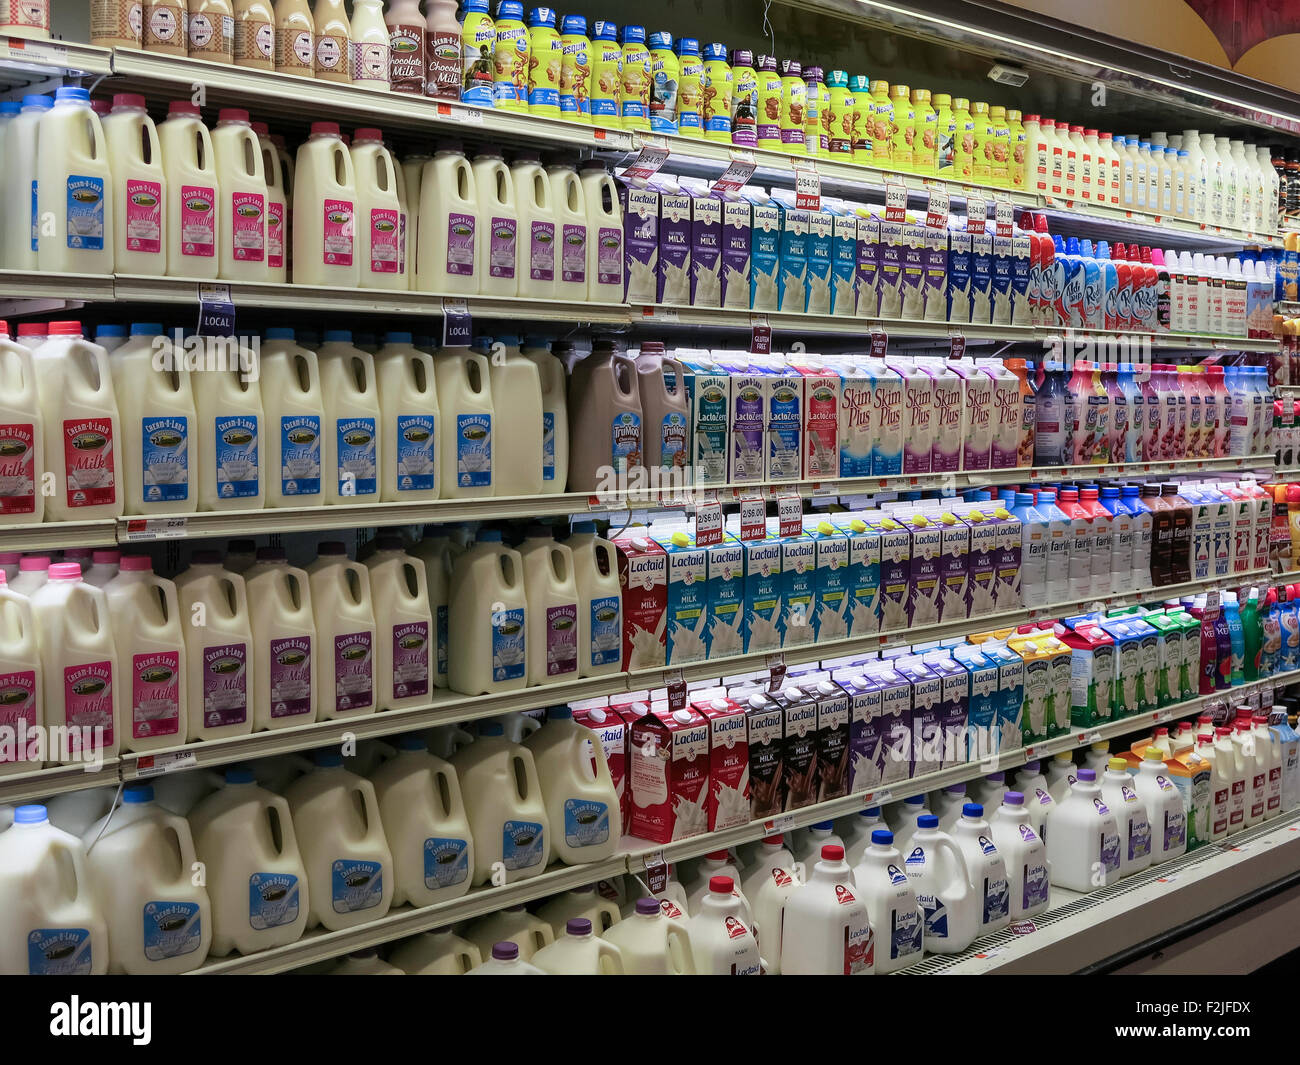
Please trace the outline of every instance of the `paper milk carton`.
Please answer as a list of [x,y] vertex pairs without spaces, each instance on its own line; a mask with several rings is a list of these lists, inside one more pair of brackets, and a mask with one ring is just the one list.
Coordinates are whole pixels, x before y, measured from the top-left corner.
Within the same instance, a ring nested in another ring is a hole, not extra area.
[[739,655],[744,652],[744,546],[735,536],[724,533],[722,542],[705,548],[706,560],[706,587],[705,592],[707,619],[703,634],[707,658],[716,659]]
[[963,380],[964,418],[965,431],[962,464],[964,470],[985,470],[990,468],[994,428],[993,421],[993,380],[970,360],[965,359],[949,363],[949,367]]
[[709,352],[677,350],[674,354],[687,367],[686,387],[692,427],[690,451],[690,459],[696,486],[725,485],[728,481],[731,404],[731,375],[713,361]]
[[[574,709],[574,720],[590,730],[603,751],[619,801],[621,816],[620,832],[627,833],[629,808],[629,796],[627,784],[627,743],[628,725],[620,714],[611,709],[597,706],[584,709]],[[593,753],[592,768],[594,774],[595,766]]]
[[880,599],[880,631],[890,633],[900,633],[907,628],[907,601],[910,589],[911,571],[910,564],[911,538],[909,530],[899,522],[879,512],[865,512],[859,516],[881,535]]
[[781,539],[775,535],[775,523],[770,523],[767,538],[744,543],[745,567],[743,604],[745,619],[743,627],[746,654],[764,651],[775,651],[781,648],[781,620],[783,609],[782,559],[783,547]]
[[833,243],[834,214],[824,209],[819,211],[810,211],[808,215],[809,223],[807,242],[807,290],[806,313],[825,315],[832,313],[832,278],[834,258]]
[[881,549],[882,531],[872,527],[859,517],[855,516],[840,525],[848,541],[848,592],[850,601],[848,606],[849,634],[855,637],[872,635],[880,630]]
[[766,693],[750,694],[745,703],[745,711],[747,722],[747,748],[751,798],[750,818],[754,820],[767,819],[780,813],[785,807],[785,711],[782,705]]
[[712,195],[709,184],[701,179],[679,178],[679,185],[690,197],[690,243],[689,304],[694,307],[717,308],[722,305],[722,231],[723,199]]
[[857,294],[856,313],[858,318],[877,318],[881,316],[880,304],[880,273],[881,247],[880,220],[863,207],[854,209],[857,216],[857,266],[856,279]]
[[841,394],[838,424],[839,458],[839,478],[870,477],[875,435],[874,380],[863,364],[857,358],[845,357],[834,361],[831,365],[838,371],[841,381]]
[[877,685],[881,692],[881,705],[879,723],[879,734],[881,738],[881,775],[879,783],[885,785],[908,779],[912,775],[913,727],[912,682],[897,670],[895,661],[882,661],[864,666],[863,673]]
[[1168,775],[1182,799],[1186,815],[1186,828],[1187,850],[1191,850],[1210,842],[1211,830],[1210,818],[1214,805],[1212,794],[1212,763],[1191,749],[1165,761]]
[[1139,638],[1139,659],[1141,670],[1141,683],[1139,689],[1139,712],[1155,711],[1160,706],[1158,697],[1160,664],[1159,632],[1147,619],[1140,617],[1131,617],[1126,619],[1129,627]]
[[799,314],[805,313],[808,294],[808,262],[810,226],[809,211],[795,206],[794,190],[774,189],[771,196],[781,214],[781,230],[779,246],[780,264],[778,275],[778,290],[777,311]]
[[940,360],[917,360],[917,364],[930,380],[931,418],[932,424],[930,470],[935,473],[957,472],[960,468],[966,421],[964,380]]
[[709,723],[709,789],[706,803],[707,825],[710,832],[741,826],[749,822],[752,797],[748,742],[748,725],[745,708],[729,698],[716,697],[692,702],[692,708]]
[[1200,631],[1200,621],[1182,609],[1167,611],[1168,615],[1179,627],[1182,632],[1183,661],[1179,674],[1179,701],[1186,701],[1196,696],[1199,687]]
[[691,279],[692,197],[675,180],[659,174],[652,182],[660,191],[659,247],[657,277],[657,302],[665,304],[688,305],[690,301]]
[[839,475],[839,411],[841,399],[841,380],[838,372],[824,364],[820,356],[801,353],[788,356],[792,367],[802,376],[804,384],[803,401],[804,418],[802,475],[805,480],[832,479]]
[[750,261],[752,204],[741,196],[727,195],[722,197],[721,248],[721,306],[732,309],[744,309],[750,307]]
[[816,544],[812,537],[802,532],[800,534],[781,538],[782,552],[782,610],[779,625],[782,636],[782,647],[792,647],[813,642],[812,612],[814,603],[814,589],[816,574]]
[[951,649],[951,655],[966,671],[968,677],[966,749],[969,761],[977,761],[1000,752],[996,731],[1000,699],[998,664],[983,653],[981,649],[967,643]]
[[1153,611],[1144,615],[1144,620],[1156,630],[1157,637],[1156,641],[1158,660],[1155,695],[1159,707],[1167,706],[1180,700],[1179,675],[1183,653],[1181,627],[1166,614]]
[[911,682],[913,699],[912,740],[912,764],[909,776],[918,776],[938,770],[942,762],[941,698],[942,688],[941,678],[917,655],[906,655],[893,660],[894,668]]
[[619,182],[619,194],[624,223],[625,273],[625,299],[630,303],[651,304],[658,300],[658,276],[660,193],[655,187],[639,187],[633,184]]
[[856,315],[858,255],[858,218],[844,203],[823,201],[823,210],[830,214],[832,221],[830,295],[829,313],[842,316]]
[[931,321],[946,321],[948,302],[948,234],[946,229],[923,226],[924,242],[924,268],[923,287],[924,319]]
[[983,234],[971,234],[971,276],[970,289],[971,311],[970,320],[971,324],[991,324],[994,297],[994,261],[993,236],[987,232]]
[[950,230],[948,236],[949,245],[947,289],[947,320],[956,325],[971,323],[972,291],[973,235],[963,230]]
[[941,533],[941,548],[939,560],[939,584],[938,621],[951,622],[968,617],[970,598],[970,528],[951,509],[933,510],[927,509],[927,514],[938,523]]
[[804,429],[805,380],[800,372],[777,357],[763,358],[754,356],[753,365],[767,376],[764,402],[766,425],[766,482],[798,481],[802,476]]
[[741,353],[719,351],[714,353],[715,361],[731,375],[730,416],[729,432],[731,443],[730,466],[730,481],[735,484],[758,483],[764,480],[766,441],[765,400],[768,383],[764,374],[754,369],[747,356]]
[[667,554],[666,637],[666,665],[673,666],[704,660],[708,655],[704,636],[709,620],[707,596],[707,550],[695,544],[692,531],[680,529],[658,533],[654,537]]
[[948,767],[964,763],[969,759],[967,736],[968,728],[970,677],[967,671],[948,650],[924,653],[923,659],[928,668],[940,678],[940,732],[942,743],[942,767]]
[[924,317],[926,292],[925,277],[928,258],[926,231],[924,226],[913,221],[908,221],[901,226],[900,233],[902,244],[902,318],[909,320],[919,320]]
[[1113,639],[1115,649],[1117,704],[1116,718],[1139,713],[1141,706],[1139,690],[1143,683],[1141,660],[1140,634],[1130,628],[1125,620],[1108,618],[1101,620],[1100,627]]
[[810,516],[804,520],[804,532],[813,539],[815,546],[815,567],[813,599],[810,616],[814,641],[819,643],[847,638],[850,631],[849,611],[852,601],[851,575],[849,562],[850,546],[849,536],[829,521]]
[[1012,310],[1011,325],[1023,326],[1032,324],[1033,312],[1030,285],[1033,236],[1026,231],[1016,230],[1012,239]]
[[873,447],[871,477],[899,476],[902,472],[904,439],[904,383],[902,377],[879,359],[866,359],[864,364],[874,381],[873,393],[875,434]]
[[1114,706],[1115,658],[1114,642],[1106,632],[1094,623],[1085,622],[1061,632],[1059,639],[1071,649],[1071,700],[1069,724],[1076,728],[1086,728],[1111,720]]
[[938,624],[940,618],[942,537],[942,525],[918,511],[900,513],[896,517],[910,533],[910,550],[909,585],[907,595],[907,623],[909,628]]
[[931,472],[931,457],[934,444],[933,392],[931,376],[912,360],[890,359],[886,364],[902,377],[904,397],[903,421],[904,429],[902,474],[907,475]]
[[1049,658],[1050,671],[1049,675],[1051,695],[1049,705],[1048,728],[1049,739],[1069,732],[1070,724],[1072,693],[1072,650],[1056,635],[1046,634],[1037,641]]
[[834,678],[847,694],[849,719],[848,783],[850,794],[874,789],[879,783],[883,772],[884,741],[880,730],[882,693],[878,684],[859,670],[852,669],[838,672]]
[[1021,720],[1021,744],[1028,745],[1048,738],[1050,728],[1049,711],[1053,708],[1054,698],[1051,656],[1041,647],[1039,642],[1024,636],[1012,636],[1007,641],[1008,649],[1021,656],[1024,666],[1024,705]]
[[1007,325],[1011,324],[1013,309],[1013,271],[1014,249],[1013,238],[993,236],[992,277],[992,324]]
[[816,802],[819,785],[818,759],[817,702],[794,685],[788,685],[771,695],[785,710],[785,753],[783,769],[786,811],[803,808]]
[[665,634],[667,622],[667,555],[663,548],[647,535],[624,535],[613,539],[618,553],[619,580],[622,589],[623,623],[623,670],[663,668],[666,654]]
[[991,512],[986,511],[997,527],[997,552],[994,563],[995,575],[994,595],[997,610],[1003,612],[1022,607],[1021,569],[1024,529],[1023,523],[1002,506],[995,506]]
[[629,781],[631,793],[630,834],[649,842],[665,843],[701,834],[707,830],[706,804],[709,792],[709,724],[699,713],[689,707],[671,713],[664,704],[654,704],[650,710],[631,725],[629,737]]
[[778,307],[778,279],[781,255],[782,216],[780,207],[761,189],[747,186],[740,192],[751,204],[750,259],[750,309],[757,311],[776,311]]
[[988,503],[961,503],[951,508],[953,514],[964,522],[970,533],[968,561],[967,616],[973,618],[994,613],[997,608],[996,593],[997,565],[1000,555],[1000,525],[987,509]]
[[878,286],[880,294],[880,318],[899,319],[903,317],[905,249],[907,243],[904,232],[906,223],[882,220],[880,224],[880,247],[878,277]]
[[849,693],[844,687],[823,674],[821,679],[800,685],[805,694],[816,699],[818,706],[818,803],[849,794]]
[[998,684],[999,698],[997,722],[997,738],[1003,751],[1014,750],[1022,745],[1027,693],[1025,663],[1023,656],[1009,647],[1001,637],[979,641],[977,645],[986,658],[997,663],[999,672]]

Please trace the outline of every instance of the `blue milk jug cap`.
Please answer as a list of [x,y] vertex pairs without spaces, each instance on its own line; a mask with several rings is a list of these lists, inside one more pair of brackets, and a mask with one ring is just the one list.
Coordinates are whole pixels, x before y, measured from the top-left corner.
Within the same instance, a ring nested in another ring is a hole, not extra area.
[[20,102],[16,101],[0,101],[0,114],[16,114],[20,112],[21,108]]
[[291,327],[268,327],[265,334],[267,340],[294,340],[296,336],[295,330]]
[[480,723],[477,730],[480,737],[496,737],[504,735],[504,730],[501,722],[491,721]]
[[917,827],[923,829],[930,829],[938,827],[939,821],[938,816],[931,814],[924,814],[917,817]]
[[224,777],[226,784],[240,784],[253,783],[255,780],[255,776],[252,770],[246,767],[235,766],[228,768],[225,772]]
[[673,45],[673,38],[670,32],[664,31],[653,31],[649,37],[649,44],[651,48],[667,49],[671,50]]
[[878,818],[881,813],[881,808],[878,806],[871,806],[860,811],[860,816]]
[[53,105],[53,99],[47,95],[37,94],[25,95],[22,100],[22,108],[35,107],[43,109],[50,109]]
[[145,804],[153,801],[155,796],[153,786],[148,784],[127,786],[124,790],[122,801],[126,804]]
[[48,820],[48,815],[46,807],[40,804],[26,804],[17,807],[14,812],[14,822],[20,824],[39,824]]
[[585,16],[579,15],[565,15],[561,21],[561,32],[564,34],[585,35],[587,31],[587,21]]
[[973,802],[968,802],[963,805],[962,815],[977,818],[982,817],[984,812],[982,804]]
[[556,12],[552,9],[548,7],[538,7],[532,9],[529,13],[529,21],[530,27],[549,27],[553,28],[556,24]]
[[707,61],[721,61],[726,62],[728,59],[727,45],[717,42],[706,44],[703,51],[703,58]]
[[618,28],[616,23],[608,20],[596,20],[594,27],[595,35],[593,39],[609,41],[617,41],[618,37]]
[[573,524],[572,531],[575,534],[594,534],[596,530],[596,525],[594,521],[580,521]]
[[324,332],[324,342],[338,342],[351,343],[353,339],[353,334],[351,330],[329,329]]
[[834,826],[833,820],[824,821],[815,823],[810,827],[815,829],[828,831],[833,830]]
[[1113,487],[1102,487],[1100,491],[1100,497],[1103,499],[1114,499],[1119,498],[1120,492],[1119,488]]
[[89,103],[90,99],[90,94],[88,89],[82,87],[72,86],[63,86],[56,90],[55,101],[71,101],[81,103]]
[[885,829],[874,829],[871,835],[871,842],[875,844],[888,846],[893,844],[894,838],[892,831]]
[[904,799],[904,803],[912,805],[924,805],[925,797],[923,794],[919,795],[910,796]]
[[502,0],[498,7],[497,19],[507,19],[522,20],[524,12],[523,4],[517,0]]
[[[130,336],[160,336],[163,332],[163,326],[159,323],[132,323],[130,327]],[[103,333],[97,332],[97,335],[114,335],[110,333]]]
[[418,734],[406,734],[399,738],[398,746],[400,750],[414,751],[427,750],[428,746],[424,737]]
[[638,25],[625,25],[622,30],[620,36],[622,44],[640,43],[644,44],[646,37],[646,32],[644,26]]
[[573,715],[572,709],[566,704],[559,704],[549,708],[547,712],[548,719],[553,720],[561,720],[572,719]]
[[335,750],[319,750],[314,753],[313,758],[314,762],[317,767],[326,768],[338,767],[343,765],[343,759],[341,754]]
[[391,331],[384,334],[384,342],[396,344],[410,344],[414,341],[412,333],[403,331]]
[[96,338],[101,337],[121,337],[126,335],[126,327],[119,324],[101,324],[96,327],[95,334]]
[[499,530],[491,529],[485,529],[479,531],[476,537],[476,542],[483,543],[498,543],[502,542],[502,535]]
[[504,333],[496,335],[493,339],[508,347],[518,347],[520,342],[519,334]]
[[689,37],[678,38],[676,45],[676,51],[679,56],[684,56],[688,55],[697,56],[701,53],[698,39]]

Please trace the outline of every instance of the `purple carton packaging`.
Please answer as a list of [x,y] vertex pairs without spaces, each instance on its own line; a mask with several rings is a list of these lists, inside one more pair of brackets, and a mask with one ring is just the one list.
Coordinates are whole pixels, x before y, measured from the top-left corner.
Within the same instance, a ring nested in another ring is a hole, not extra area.
[[893,664],[896,670],[911,682],[913,700],[911,777],[936,771],[941,767],[942,741],[940,721],[942,683],[940,677],[926,665],[919,655],[908,655],[894,660]]
[[966,324],[971,322],[972,246],[972,235],[962,230],[950,230],[948,237],[947,319],[954,324]]
[[923,289],[924,319],[932,321],[946,321],[948,314],[948,233],[946,229],[923,226],[924,244],[924,266]]
[[659,195],[658,189],[620,182],[619,192],[624,221],[625,273],[625,299],[630,303],[651,304],[658,299],[658,278],[656,265],[659,248]]
[[926,244],[926,234],[924,225],[909,221],[902,225],[899,232],[902,252],[902,295],[900,317],[911,320],[919,320],[924,317],[925,277],[928,256]]
[[720,274],[722,295],[721,307],[743,309],[750,307],[750,239],[752,206],[749,201],[738,196],[722,197],[721,257],[722,261]]
[[973,618],[996,612],[996,567],[1000,554],[1000,526],[991,516],[991,505],[984,503],[967,503],[953,507],[954,514],[962,519],[970,530],[969,577],[967,603],[968,616]]
[[659,178],[660,198],[659,247],[657,278],[657,301],[664,304],[689,305],[691,296],[692,196],[674,181]]
[[835,678],[848,695],[849,720],[848,785],[850,793],[871,790],[880,783],[883,773],[883,753],[885,745],[880,731],[882,690],[875,680],[856,670],[850,670],[845,674],[836,673]]
[[968,757],[967,732],[970,680],[967,670],[955,659],[950,651],[927,652],[923,657],[925,663],[940,679],[940,726],[942,767],[946,768],[966,762]]
[[950,510],[945,509],[931,514],[941,529],[939,620],[944,623],[967,618],[970,574],[970,528]]
[[899,520],[907,527],[911,537],[907,618],[909,628],[936,624],[940,621],[941,567],[942,526],[922,513],[915,512],[899,515]]
[[879,754],[880,784],[884,785],[908,779],[911,775],[913,721],[912,682],[896,668],[896,661],[869,663],[863,672],[881,691],[881,701],[878,725],[880,740]]
[[907,603],[911,577],[910,562],[911,539],[909,530],[892,517],[879,512],[868,512],[861,515],[871,528],[879,531],[881,539],[880,592],[880,630],[889,633],[898,633],[907,628]]
[[995,601],[998,612],[1019,609],[1022,605],[1021,580],[1021,560],[1024,525],[1002,505],[994,506],[990,514],[998,529],[995,565]]
[[901,318],[903,309],[905,240],[904,231],[905,223],[882,220],[880,224],[880,238],[878,266],[878,287],[880,295],[879,316],[883,318]]
[[681,179],[680,185],[691,197],[691,230],[690,249],[689,302],[693,307],[716,308],[721,307],[722,237],[723,200],[712,195],[709,185],[701,179]]
[[856,210],[857,220],[857,287],[856,316],[862,318],[875,318],[880,316],[880,293],[879,289],[881,245],[880,220],[867,212],[864,207]]

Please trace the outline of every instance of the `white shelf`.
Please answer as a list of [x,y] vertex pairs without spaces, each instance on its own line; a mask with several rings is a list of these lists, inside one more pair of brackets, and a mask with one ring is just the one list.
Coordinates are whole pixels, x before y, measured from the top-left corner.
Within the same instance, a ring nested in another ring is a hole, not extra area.
[[0,525],[0,551],[49,551],[73,547],[114,547],[117,542],[116,526],[112,519],[78,522],[46,522],[38,524]]
[[119,759],[106,757],[98,769],[88,769],[82,764],[52,767],[25,772],[0,775],[0,803],[15,804],[43,799],[51,795],[78,791],[101,786],[116,786],[121,780]]

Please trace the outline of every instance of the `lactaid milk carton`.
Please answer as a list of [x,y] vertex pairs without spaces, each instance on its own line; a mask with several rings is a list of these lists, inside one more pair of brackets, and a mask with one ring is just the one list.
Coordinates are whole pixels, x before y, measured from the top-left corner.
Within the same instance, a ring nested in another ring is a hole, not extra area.
[[879,631],[880,625],[881,553],[882,532],[855,515],[840,525],[848,541],[848,567],[847,582],[850,601],[847,612],[850,636],[867,636]]
[[750,309],[757,311],[778,311],[779,286],[778,279],[781,261],[782,216],[780,207],[760,189],[747,186],[740,191],[751,204],[750,256]]
[[779,625],[782,636],[782,647],[797,646],[813,642],[814,638],[811,615],[814,603],[814,589],[816,574],[816,544],[811,536],[801,533],[780,538],[782,549],[782,607]]
[[708,830],[706,806],[709,790],[709,722],[690,706],[674,712],[662,707],[652,709],[631,725],[629,747],[629,777],[631,792],[630,834],[649,842],[664,843],[701,834]]
[[880,279],[881,251],[881,223],[878,217],[871,214],[867,208],[857,208],[857,318],[877,318],[881,316]]
[[856,315],[858,255],[858,217],[843,204],[823,200],[823,210],[830,213],[832,221],[830,298],[829,313],[842,316]]
[[660,194],[656,188],[620,182],[619,193],[624,222],[625,276],[625,298],[629,303],[652,304],[658,300],[658,271]]
[[913,699],[912,740],[912,762],[910,776],[917,776],[938,770],[942,764],[941,699],[942,685],[940,677],[929,668],[921,657],[916,655],[905,655],[893,661],[896,670],[911,682]]
[[[589,729],[594,735],[595,742],[599,743],[604,754],[619,801],[621,816],[621,832],[627,832],[629,809],[629,793],[627,785],[627,750],[628,726],[622,715],[607,707],[594,706],[583,709],[574,708],[574,720]],[[595,771],[594,752],[592,758],[593,775]]]
[[772,694],[785,711],[785,755],[783,767],[786,811],[803,808],[816,802],[819,784],[817,717],[817,702],[792,684]]
[[942,767],[948,767],[968,761],[967,731],[970,693],[970,676],[951,651],[941,650],[923,654],[923,660],[932,673],[938,676],[941,684],[939,717],[942,755]]
[[818,803],[846,795],[849,789],[849,692],[842,686],[824,675],[821,679],[801,685],[802,690],[818,702]]
[[745,702],[751,802],[750,817],[754,820],[762,820],[779,814],[785,807],[785,709],[780,703],[765,693],[750,694]]
[[657,278],[658,303],[677,305],[689,305],[691,285],[692,197],[673,180],[660,175],[654,181],[660,191],[659,247]]
[[704,660],[708,655],[704,635],[709,620],[707,597],[707,549],[696,545],[693,534],[683,528],[667,534],[659,534],[655,538],[667,555],[666,634],[666,665],[675,666]]
[[954,229],[948,232],[949,249],[948,257],[947,300],[947,321],[958,325],[971,323],[972,285],[973,235],[963,230]]
[[881,534],[880,600],[881,604],[880,622],[881,632],[898,633],[907,628],[907,601],[910,588],[911,538],[909,530],[896,520],[879,512],[865,512],[860,517]]
[[962,644],[951,649],[951,655],[966,671],[968,675],[966,748],[969,760],[977,761],[1001,752],[996,730],[1000,698],[999,691],[999,671],[997,662],[985,655],[981,649],[969,644]]
[[937,624],[940,618],[942,535],[942,525],[918,511],[899,515],[899,520],[907,529],[910,535],[910,561],[907,600],[907,622],[909,628]]
[[941,534],[939,565],[939,586],[938,621],[958,621],[968,616],[970,572],[970,527],[950,509],[927,511],[938,524]]
[[722,306],[731,309],[743,309],[750,307],[750,257],[752,204],[742,197],[729,194],[722,197],[721,272]]
[[848,758],[849,790],[853,793],[874,789],[880,782],[883,774],[885,743],[881,730],[881,710],[882,690],[874,680],[857,670],[851,670],[835,678],[848,695],[849,715],[849,753]]
[[744,624],[744,573],[745,553],[743,543],[734,536],[724,533],[722,542],[704,548],[706,556],[706,582],[705,595],[707,620],[703,632],[707,658],[712,660],[740,655],[744,652],[745,641]]
[[867,664],[863,671],[881,689],[880,735],[882,739],[880,784],[885,785],[908,779],[912,774],[913,723],[912,684],[908,677],[899,672],[893,660]]
[[923,288],[924,318],[929,321],[946,321],[948,300],[948,234],[946,229],[923,226],[924,244],[924,265]]
[[979,648],[986,657],[998,664],[999,672],[999,693],[1000,697],[997,721],[997,735],[1002,751],[1014,750],[1022,745],[1027,689],[1025,659],[1004,642],[1005,637],[999,636],[993,639],[977,641]]
[[747,824],[751,818],[750,813],[752,798],[749,762],[748,725],[745,708],[729,698],[717,696],[692,702],[692,706],[708,723],[710,735],[709,746],[709,787],[706,805],[708,831],[712,832]]
[[708,183],[701,179],[679,178],[679,184],[683,191],[689,194],[691,203],[689,302],[693,307],[716,308],[722,306],[722,273],[724,266],[722,254],[723,226],[723,198],[713,195]]
[[808,293],[808,275],[809,211],[795,206],[795,194],[793,190],[775,189],[771,195],[781,214],[781,231],[779,247],[780,263],[777,280],[778,284],[777,311],[800,314],[805,312]]
[[807,293],[805,313],[825,315],[832,313],[832,278],[834,259],[833,240],[834,216],[829,210],[809,211],[807,247]]
[[766,538],[744,542],[744,587],[743,597],[745,654],[779,650],[782,645],[783,584],[782,579],[783,542],[775,533],[774,523],[770,523]]
[[661,546],[647,535],[621,535],[613,541],[618,553],[619,578],[623,597],[623,669],[628,670],[663,668],[666,656],[667,596],[667,554]]

